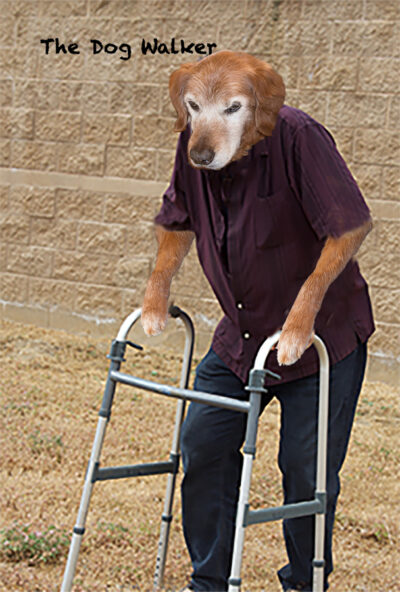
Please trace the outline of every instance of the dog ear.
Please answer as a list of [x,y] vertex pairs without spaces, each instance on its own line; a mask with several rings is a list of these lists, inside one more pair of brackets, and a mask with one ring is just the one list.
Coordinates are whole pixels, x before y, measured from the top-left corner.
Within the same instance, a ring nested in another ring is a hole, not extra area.
[[262,63],[255,68],[251,76],[251,81],[256,102],[255,113],[255,127],[263,136],[270,136],[275,126],[278,113],[283,104],[285,96],[285,86],[282,77],[276,72],[266,63]]
[[177,119],[174,127],[174,131],[182,131],[186,128],[188,120],[188,114],[187,109],[184,103],[183,96],[186,85],[191,73],[194,64],[188,63],[183,65],[177,70],[171,73],[169,84],[169,91],[171,100],[177,114]]

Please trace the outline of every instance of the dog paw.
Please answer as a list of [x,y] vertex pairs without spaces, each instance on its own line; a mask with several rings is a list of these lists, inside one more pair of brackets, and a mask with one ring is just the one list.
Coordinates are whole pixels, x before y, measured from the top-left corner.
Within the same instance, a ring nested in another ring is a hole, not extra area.
[[167,315],[160,312],[161,311],[156,311],[142,311],[141,319],[141,323],[145,333],[150,336],[154,336],[160,334],[165,328],[167,320]]
[[283,330],[278,343],[278,361],[279,365],[292,365],[300,359],[306,349],[312,344],[314,333],[307,332],[306,335],[303,331],[295,330]]

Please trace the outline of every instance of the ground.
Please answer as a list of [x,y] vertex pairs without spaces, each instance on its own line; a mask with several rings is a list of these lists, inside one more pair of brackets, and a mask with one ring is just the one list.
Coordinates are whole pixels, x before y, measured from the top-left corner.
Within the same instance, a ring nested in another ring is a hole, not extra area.
[[[0,419],[0,592],[51,592],[59,590],[71,533],[79,505],[84,473],[90,454],[108,366],[106,355],[110,341],[77,336],[3,321],[0,325]],[[400,591],[398,500],[399,496],[399,410],[397,389],[381,383],[366,383],[362,391],[349,451],[342,473],[342,491],[337,513],[334,547],[335,567],[330,589],[334,592],[379,592]],[[151,591],[166,476],[152,476],[95,483],[73,591],[78,592]],[[168,459],[176,401],[119,385],[103,448],[102,465],[107,466]],[[243,592],[280,592],[275,571],[286,560],[279,522],[248,527],[246,534],[243,571]],[[274,401],[264,414],[260,426],[257,458],[254,467],[251,504],[254,508],[281,504],[280,476],[276,464],[279,422],[278,404]],[[180,369],[180,351],[162,349],[130,350],[123,371],[169,384],[178,384]],[[165,577],[165,590],[180,590],[190,574],[190,565],[182,536],[178,488]]]

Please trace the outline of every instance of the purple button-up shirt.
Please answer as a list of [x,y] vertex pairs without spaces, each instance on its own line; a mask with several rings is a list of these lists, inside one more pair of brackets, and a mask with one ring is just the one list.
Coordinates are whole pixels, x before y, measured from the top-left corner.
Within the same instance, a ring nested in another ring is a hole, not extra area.
[[[225,314],[215,331],[212,345],[214,352],[245,382],[262,340],[281,328],[302,285],[316,265],[327,236],[337,237],[365,222],[369,216],[369,211],[354,179],[336,148],[334,141],[324,127],[300,110],[285,106],[281,109],[273,134],[254,145],[246,156],[217,171],[198,170],[188,165],[187,146],[190,135],[189,127],[180,135],[172,178],[155,221],[169,230],[192,230],[195,234],[199,260]],[[355,261],[351,260],[341,274],[329,287],[315,322],[315,332],[325,341],[332,363],[336,363],[355,349],[358,340],[366,341],[374,329],[368,289]],[[290,381],[318,372],[318,357],[312,346],[306,351],[298,362],[290,366],[278,366],[275,351],[269,355],[267,367],[281,375],[284,381]]]

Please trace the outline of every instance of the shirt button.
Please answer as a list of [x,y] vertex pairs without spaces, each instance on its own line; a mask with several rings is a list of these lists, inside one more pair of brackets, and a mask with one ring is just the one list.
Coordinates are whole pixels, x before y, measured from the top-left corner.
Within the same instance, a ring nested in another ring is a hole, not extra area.
[[250,333],[246,331],[246,332],[243,333],[243,338],[247,340],[250,338]]
[[243,309],[243,303],[241,302],[237,302],[237,308],[241,310]]

